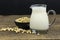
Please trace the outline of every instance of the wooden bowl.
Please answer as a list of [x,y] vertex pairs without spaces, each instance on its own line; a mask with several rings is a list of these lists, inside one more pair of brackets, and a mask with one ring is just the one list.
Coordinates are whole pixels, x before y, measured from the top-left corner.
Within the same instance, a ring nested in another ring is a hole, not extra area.
[[29,30],[30,29],[29,24],[29,22],[20,22],[16,21],[17,19],[14,21],[15,23],[18,27],[19,28],[26,29],[24,30]]

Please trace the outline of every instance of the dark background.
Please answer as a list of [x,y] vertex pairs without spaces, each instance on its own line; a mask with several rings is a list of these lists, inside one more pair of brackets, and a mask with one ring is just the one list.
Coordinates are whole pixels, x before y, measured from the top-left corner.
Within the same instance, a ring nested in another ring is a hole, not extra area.
[[57,13],[58,15],[60,12],[60,1],[58,0],[0,0],[0,14],[10,14],[8,15],[13,14],[23,14],[23,15],[27,14],[31,14],[31,9],[29,7],[33,4],[47,4],[48,6],[47,7],[47,11],[51,9],[55,10]]

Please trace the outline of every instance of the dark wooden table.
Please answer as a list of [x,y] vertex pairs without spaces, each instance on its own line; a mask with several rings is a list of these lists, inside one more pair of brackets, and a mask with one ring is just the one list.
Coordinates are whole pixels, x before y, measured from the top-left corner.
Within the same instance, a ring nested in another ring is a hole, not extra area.
[[[25,39],[23,40],[27,39],[25,40],[30,39],[60,39],[60,15],[56,15],[56,19],[55,23],[51,26],[47,34],[40,34],[39,36],[35,34],[30,34],[22,33],[24,34],[20,33],[17,33],[17,34],[14,32],[8,32],[10,31],[2,32],[4,31],[0,32],[0,40],[18,40],[23,39],[21,40]],[[15,27],[16,26],[14,22],[15,19],[26,16],[29,17],[31,16],[29,15],[8,15],[6,16],[0,15],[0,28],[3,27]]]

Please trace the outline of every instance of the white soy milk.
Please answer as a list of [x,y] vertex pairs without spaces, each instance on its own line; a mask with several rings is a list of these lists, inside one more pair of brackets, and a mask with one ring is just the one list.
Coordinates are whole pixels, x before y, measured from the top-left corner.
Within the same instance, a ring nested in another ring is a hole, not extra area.
[[42,30],[47,30],[49,27],[49,22],[46,10],[46,7],[32,7],[32,12],[30,20],[30,27],[31,29]]

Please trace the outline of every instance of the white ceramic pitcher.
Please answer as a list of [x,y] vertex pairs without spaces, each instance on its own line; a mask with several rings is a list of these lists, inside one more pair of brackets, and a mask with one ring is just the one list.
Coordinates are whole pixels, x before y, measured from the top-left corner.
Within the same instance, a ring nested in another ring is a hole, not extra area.
[[48,14],[51,12],[52,12],[54,16],[56,15],[56,12],[53,10],[48,10],[50,11],[46,12],[47,5],[43,4],[34,4],[33,6],[32,4],[30,8],[32,9],[32,13],[30,19],[30,28],[34,30],[48,30],[49,29],[49,25],[50,25],[55,21],[55,16],[54,18],[54,20],[49,24]]

